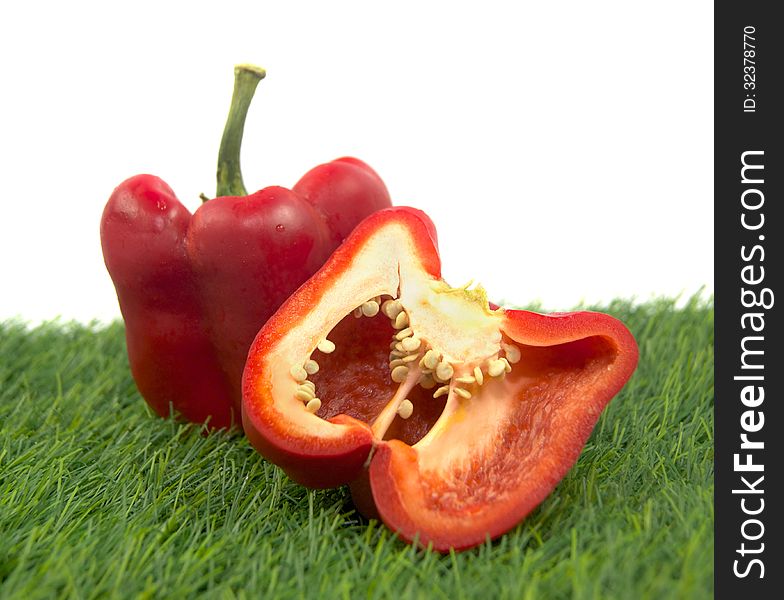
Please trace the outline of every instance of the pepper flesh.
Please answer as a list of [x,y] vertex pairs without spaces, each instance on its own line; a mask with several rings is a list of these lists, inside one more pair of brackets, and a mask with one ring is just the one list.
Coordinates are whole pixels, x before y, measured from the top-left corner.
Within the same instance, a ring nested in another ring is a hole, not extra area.
[[113,191],[101,218],[101,237],[105,263],[115,285],[126,328],[126,337],[131,371],[142,396],[159,415],[168,416],[172,408],[189,421],[222,428],[240,425],[241,378],[247,351],[259,328],[291,293],[321,266],[347,233],[366,215],[392,204],[382,180],[368,165],[354,158],[342,158],[312,169],[291,190],[272,186],[245,197],[223,196],[208,201],[191,214],[162,180],[149,174],[129,178]]
[[[367,516],[378,516],[404,539],[441,550],[468,548],[501,534],[522,520],[556,485],[576,461],[601,412],[634,371],[638,354],[636,343],[623,324],[607,315],[587,311],[547,315],[490,306],[482,289],[450,288],[442,281],[434,226],[422,211],[403,207],[381,211],[367,218],[325,264],[262,328],[250,350],[243,380],[243,421],[250,440],[263,456],[282,467],[296,481],[316,488],[350,483],[355,504]],[[315,358],[321,367],[310,379],[321,406],[315,414],[309,413],[295,397],[289,367]],[[350,313],[369,298],[398,300],[407,317],[396,323],[382,315],[356,318]],[[325,337],[335,344],[335,350],[325,355],[315,349]],[[397,412],[407,399],[414,409],[405,420]],[[417,339],[405,346],[400,339]]]

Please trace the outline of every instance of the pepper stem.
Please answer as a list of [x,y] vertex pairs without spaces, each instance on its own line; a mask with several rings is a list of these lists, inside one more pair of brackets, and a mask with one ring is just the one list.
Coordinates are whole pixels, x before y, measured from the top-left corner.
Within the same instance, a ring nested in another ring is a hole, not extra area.
[[264,69],[252,65],[244,64],[236,66],[234,70],[235,76],[233,93],[229,112],[220,145],[217,172],[217,196],[245,196],[247,192],[243,182],[240,163],[240,151],[242,142],[244,126],[248,110],[259,81],[265,77],[266,73]]

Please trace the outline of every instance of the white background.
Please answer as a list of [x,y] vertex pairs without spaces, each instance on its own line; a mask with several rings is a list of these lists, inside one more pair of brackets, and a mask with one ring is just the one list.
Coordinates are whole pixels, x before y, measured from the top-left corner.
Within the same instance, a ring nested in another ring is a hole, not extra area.
[[619,297],[647,298],[713,289],[713,10],[710,2],[446,2],[254,2],[244,3],[126,3],[120,6],[74,2],[5,4],[0,15],[0,155],[3,215],[0,242],[0,319],[18,316],[33,323],[56,317],[107,321],[119,316],[113,288],[102,261],[98,229],[102,208],[113,188],[130,175],[146,171],[163,177],[192,211],[198,207],[200,191],[213,196],[217,150],[229,102],[234,63],[253,62],[266,68],[246,125],[242,170],[249,191],[272,184],[290,186],[312,166],[348,154],[367,161],[384,178],[396,204],[410,204],[428,211],[438,227],[445,278],[455,286],[473,278],[485,285],[494,300],[523,304],[539,299],[549,311]]

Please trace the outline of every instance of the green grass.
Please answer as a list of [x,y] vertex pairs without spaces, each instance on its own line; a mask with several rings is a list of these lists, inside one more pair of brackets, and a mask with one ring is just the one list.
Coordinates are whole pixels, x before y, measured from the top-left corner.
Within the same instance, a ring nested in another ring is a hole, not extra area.
[[0,325],[0,598],[186,597],[204,594],[220,598],[358,598],[411,597],[434,598],[712,598],[713,514],[713,305],[692,299],[682,310],[665,300],[642,305],[616,302],[605,309],[628,323],[640,343],[641,361],[636,375],[604,413],[575,468],[525,522],[500,539],[464,553],[443,556],[404,545],[379,523],[362,519],[353,510],[347,490],[307,491],[260,458],[242,437],[221,434],[203,437],[197,428],[154,417],[139,396],[128,371],[121,323],[100,329],[68,324],[49,324],[30,330],[15,322]]

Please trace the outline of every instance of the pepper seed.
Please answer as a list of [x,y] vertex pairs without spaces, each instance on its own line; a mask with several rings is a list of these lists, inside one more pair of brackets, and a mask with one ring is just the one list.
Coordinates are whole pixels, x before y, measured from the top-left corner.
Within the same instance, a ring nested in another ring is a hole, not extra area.
[[442,361],[437,365],[435,373],[437,377],[443,381],[448,381],[453,376],[454,372],[453,368],[447,361]]
[[408,419],[412,415],[413,411],[413,406],[412,402],[408,399],[404,399],[398,408],[397,413],[403,420]]
[[468,390],[462,389],[464,388],[455,387],[454,389],[455,393],[465,399],[469,399],[473,396],[471,394]]
[[333,352],[336,347],[334,343],[328,339],[324,339],[317,345],[317,349],[321,352],[325,354],[329,354]]
[[419,348],[421,344],[421,340],[416,337],[406,337],[401,342],[403,347],[405,351],[409,352],[413,352]]
[[433,395],[433,398],[437,398],[441,396],[446,395],[449,393],[449,385],[443,385],[437,389]]
[[290,373],[291,375],[297,382],[301,383],[307,380],[308,374],[302,366],[298,365],[291,366]]
[[509,363],[514,364],[518,362],[521,358],[521,352],[519,348],[513,344],[508,344],[502,343],[501,345],[505,352],[507,359]]
[[394,323],[394,329],[403,329],[409,325],[409,318],[406,312],[402,310],[401,306],[401,311],[397,314]]
[[307,388],[299,387],[295,393],[295,397],[299,400],[304,402],[308,402],[314,398],[314,394],[310,392]]
[[362,304],[361,309],[362,314],[367,317],[372,317],[379,313],[379,305],[373,300],[371,300]]
[[492,377],[496,377],[500,375],[505,372],[506,365],[503,361],[499,359],[495,359],[490,361],[488,365],[488,374]]
[[435,369],[440,361],[440,357],[438,353],[434,350],[431,349],[426,352],[423,360],[425,368],[431,369]]
[[409,367],[402,365],[394,367],[391,373],[392,380],[397,383],[402,383],[407,378],[409,371]]
[[398,340],[402,340],[412,335],[414,331],[409,327],[407,327],[396,333],[394,337]]

